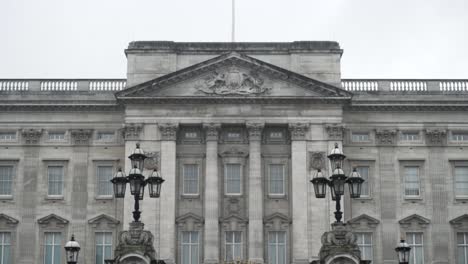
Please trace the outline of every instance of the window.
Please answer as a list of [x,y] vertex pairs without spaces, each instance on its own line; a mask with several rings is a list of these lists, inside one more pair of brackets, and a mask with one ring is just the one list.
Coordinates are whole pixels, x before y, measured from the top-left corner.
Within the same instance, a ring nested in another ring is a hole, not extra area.
[[402,132],[401,135],[400,139],[404,141],[418,141],[420,140],[420,136],[419,132]]
[[270,231],[268,234],[268,263],[271,264],[286,264],[286,232],[284,231]]
[[406,234],[407,240],[407,242],[411,248],[410,255],[410,259],[409,264],[424,264],[424,259],[423,238],[423,234],[421,233],[408,233]]
[[358,166],[357,168],[356,166],[356,170],[360,175],[363,180],[364,178],[364,182],[362,183],[361,190],[361,197],[368,197],[370,196],[369,179],[369,167],[367,166]]
[[269,135],[270,139],[283,139],[283,132],[281,131],[271,131]]
[[452,132],[452,138],[451,136],[452,141],[459,142],[467,142],[468,140],[468,132]]
[[198,164],[184,164],[183,167],[183,194],[194,195],[194,194],[198,194],[199,176],[199,168]]
[[63,141],[65,138],[65,133],[63,132],[49,132],[48,135],[48,139],[52,141]]
[[114,133],[112,132],[98,132],[97,136],[97,140],[102,141],[113,141],[114,139]]
[[225,193],[229,195],[236,194],[238,195],[241,194],[241,164],[225,164]]
[[238,140],[240,137],[240,133],[238,132],[228,132],[227,134],[227,138],[231,140]]
[[97,190],[98,188],[97,195],[100,196],[112,196],[113,194],[113,186],[111,182],[110,181],[113,177],[113,167],[111,166],[97,166],[97,184],[98,182]]
[[7,232],[0,232],[0,264],[7,264],[12,263],[11,258],[11,234]]
[[44,264],[61,264],[61,253],[62,249],[61,242],[61,233],[57,232],[46,232],[45,235],[44,256]]
[[190,131],[192,132],[185,132],[184,137],[187,139],[194,139],[198,138],[198,133],[194,131]]
[[357,243],[361,252],[361,259],[364,260],[373,260],[373,249],[372,234],[370,233],[355,233],[355,234],[357,238]]
[[198,264],[199,262],[199,233],[196,231],[183,231],[181,237],[182,235],[181,250],[181,259],[182,264]]
[[417,166],[405,166],[403,169],[404,176],[405,196],[410,197],[419,197],[420,193],[420,186],[419,171],[419,167]]
[[270,164],[269,167],[269,193],[274,195],[275,194],[279,194],[284,195],[285,193],[285,176],[284,178],[285,166],[282,164]]
[[48,166],[48,195],[51,196],[62,196],[63,194],[63,187],[64,167],[62,166]]
[[0,132],[0,141],[11,141],[16,140],[16,132]]
[[95,233],[95,258],[96,264],[105,264],[104,260],[113,258],[112,257],[112,232],[99,232]]
[[242,232],[240,231],[228,231],[225,233],[226,237],[225,245],[226,247],[225,260],[228,261],[242,260]]
[[12,194],[12,187],[13,179],[14,167],[12,166],[2,166],[4,165],[0,166],[0,196],[11,196]]
[[468,264],[468,232],[460,232],[458,233],[457,234],[457,264]]
[[454,170],[455,180],[455,196],[458,197],[468,197],[468,166],[455,166]]
[[368,132],[353,132],[352,135],[352,141],[355,142],[366,142],[370,141],[370,137]]

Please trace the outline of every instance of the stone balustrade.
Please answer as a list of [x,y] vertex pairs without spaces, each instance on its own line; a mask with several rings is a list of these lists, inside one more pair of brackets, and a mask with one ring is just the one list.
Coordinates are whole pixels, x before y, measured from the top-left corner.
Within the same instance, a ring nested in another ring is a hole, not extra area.
[[113,92],[125,89],[126,85],[126,79],[0,79],[0,92],[22,92],[26,91],[37,92],[48,92],[55,91],[59,92],[82,91],[105,92]]
[[468,94],[468,80],[454,79],[429,80],[417,79],[412,80],[410,79],[342,79],[341,85],[343,89],[352,92],[364,93],[371,92],[384,92],[399,93],[403,92],[428,93],[440,92],[445,93],[464,93]]

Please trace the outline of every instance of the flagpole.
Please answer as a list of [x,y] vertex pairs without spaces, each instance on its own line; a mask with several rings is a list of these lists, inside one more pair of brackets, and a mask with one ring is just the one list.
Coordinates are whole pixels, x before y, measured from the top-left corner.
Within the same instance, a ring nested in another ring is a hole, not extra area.
[[235,0],[232,0],[232,36],[231,41],[234,42],[235,42]]

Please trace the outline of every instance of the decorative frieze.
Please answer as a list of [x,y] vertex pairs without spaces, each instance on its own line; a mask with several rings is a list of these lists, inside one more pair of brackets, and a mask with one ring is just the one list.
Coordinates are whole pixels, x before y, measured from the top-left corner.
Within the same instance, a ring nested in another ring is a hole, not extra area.
[[204,123],[203,126],[205,133],[206,141],[217,141],[218,139],[219,133],[220,127],[221,129],[221,124],[217,123]]
[[344,126],[340,124],[329,124],[325,126],[328,135],[328,139],[331,140],[336,140],[340,141],[343,140],[344,128]]
[[376,129],[375,132],[376,139],[376,143],[379,145],[395,145],[397,132],[396,130],[384,129]]
[[122,134],[125,140],[138,140],[140,139],[140,135],[143,129],[143,124],[125,124],[124,128],[122,130]]
[[86,129],[74,129],[70,131],[70,132],[73,142],[73,144],[78,145],[87,145],[92,135],[92,130]]
[[309,152],[310,154],[310,164],[309,166],[310,170],[317,170],[319,169],[324,170],[326,167],[326,156],[325,152]]
[[446,141],[446,130],[442,129],[427,129],[425,130],[426,138],[426,143],[430,145],[443,145]]
[[291,137],[292,140],[305,140],[306,138],[306,134],[309,128],[309,124],[307,123],[290,123],[289,126]]
[[38,144],[42,134],[42,129],[24,129],[20,132],[22,133],[22,137],[24,141],[25,144]]
[[159,130],[160,130],[161,140],[171,141],[175,141],[176,140],[178,125],[177,123],[166,123],[162,124],[158,124]]
[[264,123],[248,122],[247,121],[246,125],[249,135],[249,139],[250,141],[255,140],[261,140],[262,136],[262,132],[264,127]]

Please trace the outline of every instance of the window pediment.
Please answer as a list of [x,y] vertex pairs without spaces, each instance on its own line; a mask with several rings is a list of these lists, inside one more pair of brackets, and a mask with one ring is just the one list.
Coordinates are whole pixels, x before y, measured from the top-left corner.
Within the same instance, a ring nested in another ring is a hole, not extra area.
[[18,220],[5,214],[0,214],[0,228],[8,229],[11,228],[16,227],[16,226],[19,222]]
[[400,225],[405,228],[417,228],[422,229],[426,227],[426,226],[430,224],[430,220],[426,218],[416,214],[413,214],[399,221]]
[[50,215],[43,217],[37,220],[37,221],[41,227],[46,228],[44,227],[49,227],[62,228],[70,222],[64,218],[61,217],[54,214],[50,214]]
[[451,225],[458,229],[468,229],[468,214],[464,214],[451,220],[449,222]]
[[362,214],[358,216],[347,221],[348,224],[354,229],[362,229],[375,228],[380,222],[380,221],[366,214]]
[[179,227],[183,230],[188,231],[198,230],[202,228],[204,223],[204,221],[203,217],[197,215],[192,213],[187,213],[176,218],[176,222]]
[[87,221],[92,227],[96,228],[101,227],[106,228],[106,227],[110,229],[115,228],[120,222],[120,221],[113,217],[105,214],[101,214]]
[[292,220],[287,216],[283,214],[279,213],[273,213],[264,219],[264,223],[266,228],[273,230],[283,230],[287,229],[292,222]]
[[245,228],[248,223],[248,219],[247,219],[235,214],[232,214],[228,216],[223,218],[220,218],[219,222],[221,223],[225,230],[230,230],[234,231],[239,230],[243,228]]

